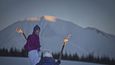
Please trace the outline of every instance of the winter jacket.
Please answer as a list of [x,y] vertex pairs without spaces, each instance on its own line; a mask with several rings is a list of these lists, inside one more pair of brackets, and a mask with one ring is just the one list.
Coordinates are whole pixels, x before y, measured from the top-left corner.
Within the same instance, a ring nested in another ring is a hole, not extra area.
[[34,50],[38,49],[36,50],[40,51],[40,43],[39,36],[35,34],[35,31],[32,32],[34,33],[28,36],[26,44],[24,45],[24,49],[28,51]]

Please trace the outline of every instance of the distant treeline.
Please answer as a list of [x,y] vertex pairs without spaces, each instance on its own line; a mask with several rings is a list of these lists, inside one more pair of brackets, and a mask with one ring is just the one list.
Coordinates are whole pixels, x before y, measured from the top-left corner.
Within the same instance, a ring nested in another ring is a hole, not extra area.
[[[92,54],[86,55],[88,56],[83,56],[79,57],[77,53],[73,54],[68,54],[66,53],[62,55],[62,59],[65,60],[67,60],[80,61],[94,63],[104,64],[111,65],[115,65],[115,59],[109,59],[111,58],[104,56],[106,57],[96,57]],[[59,57],[59,53],[53,53],[53,57],[56,59],[60,58]]]
[[15,48],[11,48],[10,50],[3,48],[4,49],[0,49],[0,56],[6,56],[19,57],[27,57],[28,54],[26,53],[28,52],[23,49],[20,51]]
[[[64,53],[66,54],[62,54],[62,59],[65,60],[69,60],[78,61],[89,62],[102,64],[115,65],[115,59],[109,59],[111,58],[104,56],[106,57],[96,57],[92,54],[86,55],[88,56],[83,56],[79,57],[77,53],[75,54],[70,54]],[[10,50],[3,48],[4,49],[0,49],[0,56],[6,56],[19,57],[27,57],[28,54],[27,51],[26,51],[23,49],[20,51],[15,48],[11,48]],[[54,58],[57,59],[59,58],[59,53],[52,53]]]

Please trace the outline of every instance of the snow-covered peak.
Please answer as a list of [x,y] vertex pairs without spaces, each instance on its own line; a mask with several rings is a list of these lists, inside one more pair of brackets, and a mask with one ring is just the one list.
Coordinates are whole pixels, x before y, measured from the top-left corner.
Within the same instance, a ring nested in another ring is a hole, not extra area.
[[43,18],[49,22],[56,22],[57,17],[53,16],[43,16]]
[[35,17],[29,17],[24,20],[35,22],[33,21],[39,21],[41,17],[33,16]]
[[53,16],[52,16],[44,15],[46,16],[37,17],[39,16],[29,17],[24,20],[31,22],[33,22],[40,21],[42,19],[44,19],[49,22],[56,22],[57,17]]

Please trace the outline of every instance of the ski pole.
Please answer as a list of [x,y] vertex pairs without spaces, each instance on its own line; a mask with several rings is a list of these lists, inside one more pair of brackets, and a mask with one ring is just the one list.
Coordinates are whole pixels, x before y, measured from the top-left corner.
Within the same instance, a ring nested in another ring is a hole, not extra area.
[[69,40],[69,39],[71,36],[71,34],[69,34],[65,37],[63,42],[64,42],[62,46],[62,49],[61,49],[58,61],[59,62],[61,63],[61,60],[63,52],[65,46]]
[[24,32],[21,28],[16,28],[16,32],[17,32],[23,35],[26,40],[27,40],[27,38]]
[[62,56],[65,45],[65,42],[62,46],[62,47],[59,57],[59,61],[61,61]]

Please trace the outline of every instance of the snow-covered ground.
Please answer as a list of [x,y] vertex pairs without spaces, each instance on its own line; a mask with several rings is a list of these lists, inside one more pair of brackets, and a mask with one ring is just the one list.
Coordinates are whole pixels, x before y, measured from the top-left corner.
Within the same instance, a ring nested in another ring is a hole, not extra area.
[[[28,59],[29,58],[25,58],[15,57],[0,57],[0,65],[31,65],[31,64]],[[59,65],[101,65],[103,64],[99,64],[89,63],[83,62],[69,61],[61,61],[63,62]]]

